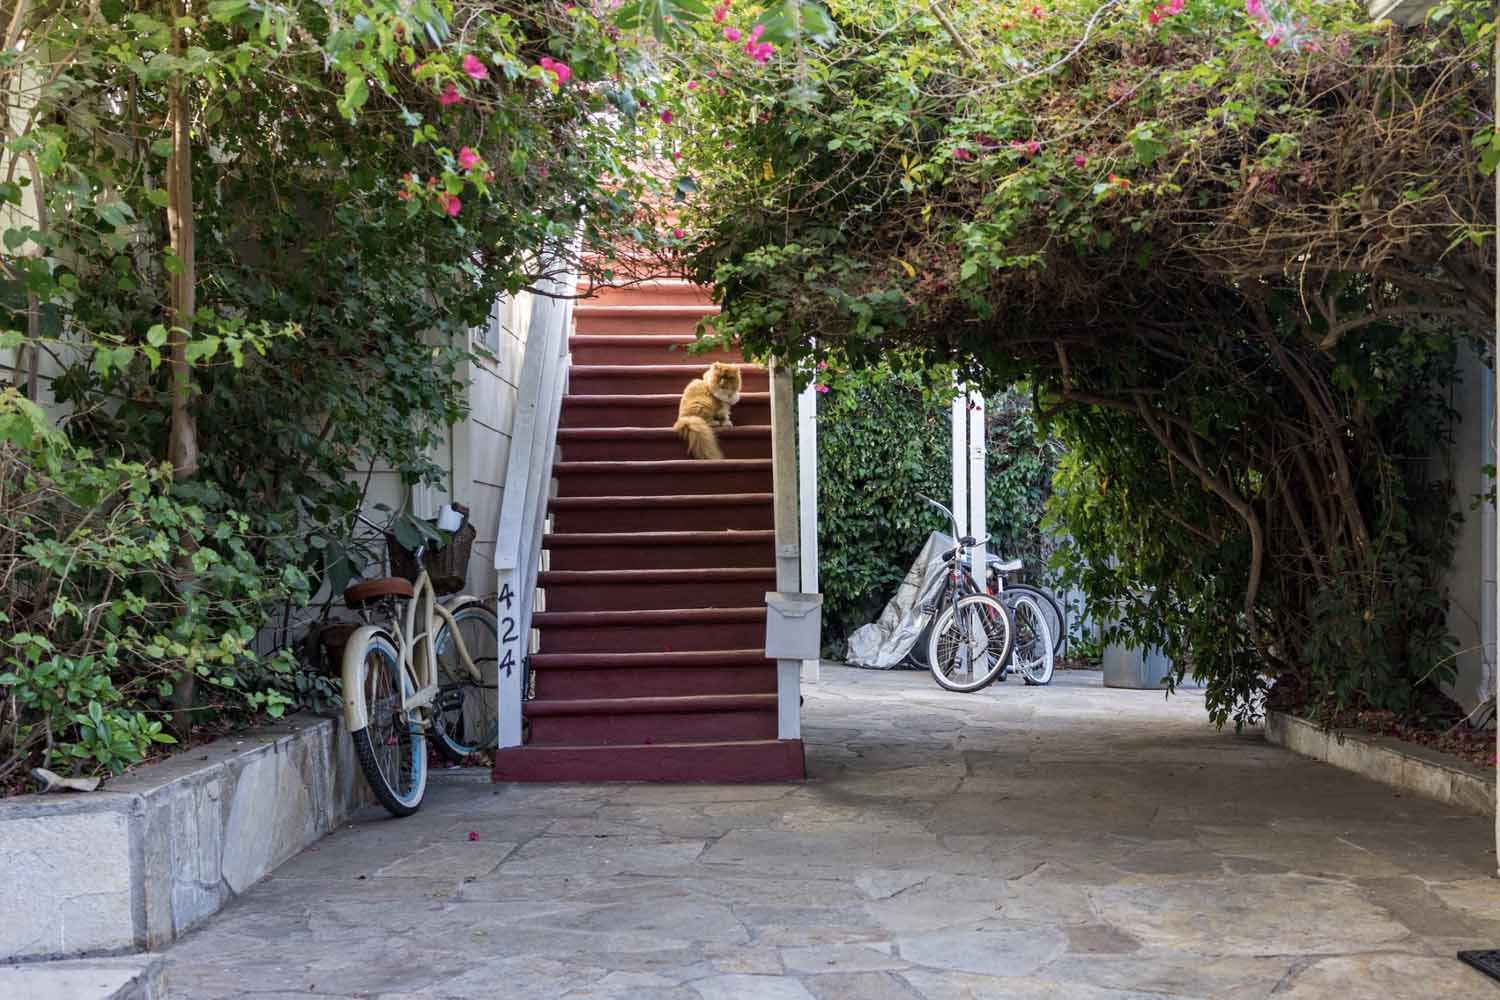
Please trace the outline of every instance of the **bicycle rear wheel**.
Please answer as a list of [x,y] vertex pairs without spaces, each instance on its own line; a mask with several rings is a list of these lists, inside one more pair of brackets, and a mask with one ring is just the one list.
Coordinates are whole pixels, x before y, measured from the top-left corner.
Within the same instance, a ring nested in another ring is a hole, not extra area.
[[[463,605],[452,613],[453,627],[444,622],[433,639],[439,690],[434,706],[433,721],[434,744],[442,755],[455,763],[461,763],[478,750],[495,748],[498,743],[498,623],[495,615],[482,604],[475,601]],[[480,676],[474,678],[460,657],[454,632],[462,639],[463,645]]]
[[410,695],[413,690],[409,676],[401,668],[396,647],[385,636],[373,635],[367,641],[361,656],[357,692],[345,693],[362,699],[368,720],[368,725],[351,733],[361,768],[378,801],[392,814],[399,817],[410,815],[418,809],[424,796],[427,777],[426,742],[420,720],[402,709],[400,691]]
[[964,693],[977,691],[993,682],[1003,671],[1013,643],[1014,629],[1010,613],[1002,603],[988,595],[972,594],[960,598],[944,609],[933,625],[928,645],[929,668],[936,682],[946,690]]
[[1012,593],[1028,595],[1036,599],[1036,603],[1046,619],[1052,642],[1054,657],[1063,656],[1063,648],[1066,638],[1066,614],[1059,601],[1047,591],[1028,584],[1007,584],[1001,596]]
[[1047,685],[1052,678],[1055,662],[1053,644],[1043,604],[1027,593],[1010,598],[1007,603],[1011,610],[1015,631],[1015,639],[1012,663],[1028,685]]

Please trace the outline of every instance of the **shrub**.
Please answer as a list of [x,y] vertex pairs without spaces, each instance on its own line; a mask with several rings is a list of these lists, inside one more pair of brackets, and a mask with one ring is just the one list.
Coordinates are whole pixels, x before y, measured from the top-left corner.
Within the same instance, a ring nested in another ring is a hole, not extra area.
[[35,405],[8,388],[0,392],[0,636],[0,789],[14,784],[27,768],[40,765],[74,773],[115,773],[145,758],[156,745],[175,741],[164,728],[166,701],[187,674],[200,680],[201,705],[231,719],[262,712],[277,717],[290,701],[284,690],[291,665],[287,655],[261,661],[249,648],[265,608],[288,599],[305,598],[305,580],[297,569],[266,574],[245,548],[245,518],[225,508],[212,488],[173,488],[169,467],[100,459],[71,445]]

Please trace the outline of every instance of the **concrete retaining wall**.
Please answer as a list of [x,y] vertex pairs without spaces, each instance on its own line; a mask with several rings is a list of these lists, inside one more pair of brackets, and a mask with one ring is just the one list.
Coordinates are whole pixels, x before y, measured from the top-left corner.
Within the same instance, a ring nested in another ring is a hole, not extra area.
[[1414,743],[1385,737],[1331,733],[1310,722],[1279,712],[1267,711],[1263,729],[1268,741],[1409,793],[1422,796],[1478,814],[1496,814],[1496,781],[1494,773]]
[[0,960],[111,954],[159,948],[214,913],[263,876],[346,819],[369,796],[348,736],[336,720],[299,716],[192,749],[112,781],[99,793],[17,797],[0,801]]

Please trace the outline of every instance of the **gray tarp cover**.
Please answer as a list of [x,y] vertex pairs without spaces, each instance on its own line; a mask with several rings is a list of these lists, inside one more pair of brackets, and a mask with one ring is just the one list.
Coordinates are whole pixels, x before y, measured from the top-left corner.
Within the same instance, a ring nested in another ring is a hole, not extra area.
[[[940,586],[947,567],[941,556],[955,545],[954,538],[943,533],[933,532],[927,539],[902,582],[876,622],[860,627],[848,637],[847,661],[850,665],[880,669],[891,669],[901,665],[922,635],[927,622],[921,608]],[[987,561],[993,565],[1001,562],[998,556],[989,553]]]

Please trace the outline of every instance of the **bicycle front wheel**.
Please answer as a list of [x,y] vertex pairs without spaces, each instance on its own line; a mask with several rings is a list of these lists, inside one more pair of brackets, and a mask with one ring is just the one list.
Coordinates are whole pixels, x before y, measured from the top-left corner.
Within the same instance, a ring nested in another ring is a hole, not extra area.
[[399,817],[410,815],[418,809],[424,796],[427,777],[426,741],[420,719],[402,709],[402,692],[411,695],[413,688],[407,673],[401,668],[396,648],[385,636],[375,635],[369,638],[362,652],[359,673],[359,696],[363,702],[369,724],[351,734],[361,768],[378,801],[392,814]]
[[[498,623],[495,615],[481,603],[471,601],[452,612],[452,628],[445,620],[433,639],[439,690],[433,713],[433,742],[441,754],[454,763],[462,763],[476,751],[495,748],[498,744]],[[462,660],[457,639],[461,640],[475,671]]]
[[1028,685],[1046,685],[1052,679],[1055,661],[1054,646],[1043,604],[1027,593],[1012,598],[1007,602],[1011,611],[1015,634],[1012,663]]
[[1010,613],[1001,602],[987,595],[974,594],[962,597],[944,609],[933,625],[928,643],[929,668],[936,682],[946,690],[964,693],[977,691],[993,682],[1003,671],[1013,644],[1014,630]]

